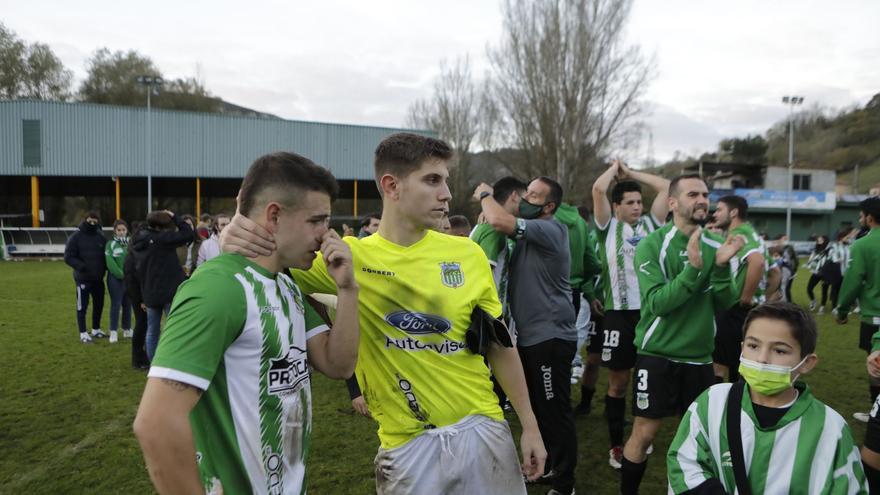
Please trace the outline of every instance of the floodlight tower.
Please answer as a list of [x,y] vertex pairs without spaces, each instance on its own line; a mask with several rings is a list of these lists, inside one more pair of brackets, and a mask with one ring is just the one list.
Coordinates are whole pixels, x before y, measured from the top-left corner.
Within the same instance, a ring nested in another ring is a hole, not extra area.
[[803,103],[805,97],[799,96],[783,96],[782,102],[789,106],[789,143],[788,166],[788,178],[786,218],[786,236],[789,242],[791,241],[791,219],[793,188],[793,158],[794,154],[793,137],[794,139],[793,130],[794,127],[793,114],[794,107]]
[[152,145],[151,140],[151,95],[158,95],[160,87],[164,82],[160,76],[142,75],[136,77],[136,82],[141,85],[145,86],[147,99],[146,154],[147,184],[147,214],[152,210],[152,168],[151,149]]

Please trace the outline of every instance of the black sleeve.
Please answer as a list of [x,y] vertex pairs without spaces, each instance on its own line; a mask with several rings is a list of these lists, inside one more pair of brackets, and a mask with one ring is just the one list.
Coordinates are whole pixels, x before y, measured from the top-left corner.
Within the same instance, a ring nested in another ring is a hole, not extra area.
[[77,271],[82,271],[85,267],[85,263],[79,256],[79,246],[78,242],[79,232],[75,232],[67,241],[64,254],[64,262]]
[[710,478],[694,488],[683,493],[683,495],[727,495],[727,494],[720,480],[716,478]]
[[345,381],[348,389],[351,401],[362,395],[362,393],[356,378],[357,377],[353,375]]
[[175,247],[181,246],[189,243],[193,241],[193,230],[187,223],[176,215],[172,218],[179,230],[175,232],[163,232],[156,236],[156,242],[161,245]]

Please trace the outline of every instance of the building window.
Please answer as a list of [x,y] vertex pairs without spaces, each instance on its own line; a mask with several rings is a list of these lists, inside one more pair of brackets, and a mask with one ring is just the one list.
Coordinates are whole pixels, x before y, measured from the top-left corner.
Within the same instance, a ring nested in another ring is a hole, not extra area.
[[41,124],[40,120],[22,120],[22,135],[23,167],[41,167]]
[[793,181],[792,190],[811,190],[811,174],[793,174]]

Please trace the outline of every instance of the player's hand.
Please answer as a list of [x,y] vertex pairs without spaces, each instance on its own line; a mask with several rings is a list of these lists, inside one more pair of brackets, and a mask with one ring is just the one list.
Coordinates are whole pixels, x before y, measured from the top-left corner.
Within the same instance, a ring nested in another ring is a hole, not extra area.
[[624,162],[620,160],[616,160],[618,167],[617,176],[619,180],[623,180],[631,178],[630,170]]
[[700,239],[702,231],[701,227],[697,227],[691,235],[688,242],[687,247],[688,262],[696,269],[702,269],[703,265],[703,261],[700,246]]
[[481,182],[477,187],[474,192],[473,196],[472,196],[475,201],[480,201],[480,196],[483,192],[487,192],[491,195],[493,192],[493,188],[485,183]]
[[520,446],[523,460],[522,467],[522,472],[529,481],[534,481],[544,474],[545,464],[547,455],[542,438],[537,426],[529,429],[524,429],[521,436]]
[[598,299],[594,299],[591,303],[591,311],[596,314],[600,316],[604,316],[604,307],[602,302]]
[[349,236],[354,237],[355,233],[353,229],[349,226],[343,222],[342,227],[343,233],[343,237]]
[[720,267],[726,266],[729,262],[745,244],[745,237],[742,235],[738,235],[733,237],[729,237],[717,250],[715,256],[715,264]]
[[362,396],[357,397],[351,401],[353,409],[359,414],[368,418],[372,418],[365,401],[364,397]]
[[357,289],[357,284],[354,276],[353,267],[352,254],[349,247],[339,236],[334,230],[328,230],[323,237],[320,249],[327,267],[328,274],[332,277],[338,289]]
[[276,248],[274,236],[263,227],[250,219],[236,212],[228,225],[224,228],[219,237],[221,252],[237,253],[247,257],[268,256],[272,254]]
[[867,358],[867,368],[868,374],[872,377],[876,378],[880,378],[880,351],[873,351]]

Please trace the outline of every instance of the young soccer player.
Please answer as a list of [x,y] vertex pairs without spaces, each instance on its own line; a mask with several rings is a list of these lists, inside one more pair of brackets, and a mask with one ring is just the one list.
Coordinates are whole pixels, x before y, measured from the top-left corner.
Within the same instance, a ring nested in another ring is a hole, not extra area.
[[[360,327],[362,335],[356,376],[370,412],[379,425],[380,448],[375,461],[378,494],[425,494],[448,493],[525,494],[525,488],[513,440],[494,391],[482,356],[469,351],[464,338],[477,305],[495,319],[502,314],[488,261],[479,246],[470,240],[434,232],[446,214],[451,196],[447,182],[452,149],[443,141],[408,133],[397,133],[381,141],[375,152],[375,175],[383,200],[382,220],[377,233],[363,239],[344,237],[353,252],[355,275],[360,287]],[[492,344],[487,354],[489,364],[512,404],[524,429],[519,446],[523,457],[522,472],[532,480],[543,474],[546,453],[529,400],[517,349]],[[252,254],[271,252],[275,246],[266,230],[237,214],[221,239],[223,249]],[[320,257],[309,270],[294,273],[304,292],[334,293],[337,289]]]
[[[595,182],[592,189],[595,221],[603,279],[606,284],[603,326],[597,333],[602,342],[601,365],[609,369],[607,394],[605,398],[605,416],[607,420],[610,439],[609,466],[620,470],[623,453],[626,395],[630,374],[636,360],[635,334],[640,315],[641,300],[634,258],[637,246],[649,234],[664,224],[669,210],[667,202],[669,181],[658,176],[631,170],[623,163],[616,160]],[[644,209],[640,183],[651,186],[656,193],[650,213],[643,215]],[[615,178],[619,181],[612,187],[610,202],[606,192]]]
[[[241,187],[239,212],[273,234],[278,249],[270,255],[248,259],[236,254],[223,254],[203,264],[177,293],[153,362],[134,426],[153,482],[159,493],[253,493],[304,494],[304,480],[311,429],[310,371],[311,367],[333,378],[347,378],[354,372],[358,345],[358,285],[354,277],[350,250],[328,226],[332,202],[339,188],[330,172],[293,153],[276,153],[258,158],[247,172]],[[320,247],[322,266],[337,288],[338,302],[334,328],[328,328],[304,299],[299,287],[283,272],[287,267],[305,269],[311,266]]]
[[[745,486],[753,493],[856,494],[867,493],[867,486],[858,451],[847,423],[838,413],[815,398],[807,385],[796,380],[816,367],[817,326],[812,316],[797,305],[785,302],[775,302],[756,307],[747,316],[739,368],[745,384],[716,384],[700,395],[683,417],[667,455],[669,493],[742,493]],[[740,416],[739,425],[729,423],[731,416]],[[740,396],[740,403],[728,403]],[[736,471],[742,469],[739,481]],[[736,438],[741,447],[732,442]]]

